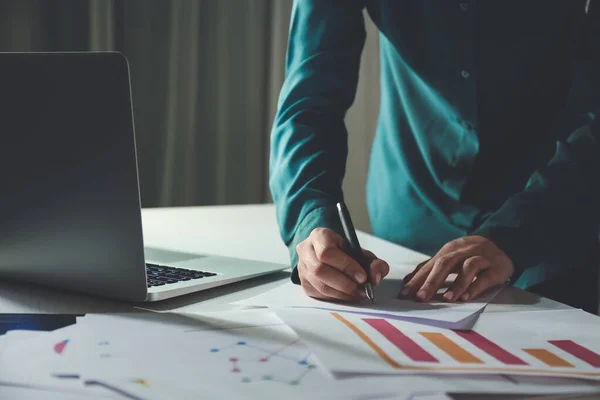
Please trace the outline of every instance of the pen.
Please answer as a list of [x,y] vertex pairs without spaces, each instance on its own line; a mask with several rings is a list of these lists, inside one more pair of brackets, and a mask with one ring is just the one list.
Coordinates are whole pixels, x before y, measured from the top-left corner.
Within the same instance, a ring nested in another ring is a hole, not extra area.
[[350,247],[351,255],[361,266],[364,270],[367,276],[366,282],[364,286],[365,293],[368,299],[374,300],[374,294],[371,282],[370,281],[370,268],[369,263],[365,261],[365,258],[360,245],[348,210],[346,206],[343,202],[339,202],[337,205],[338,212],[346,239]]

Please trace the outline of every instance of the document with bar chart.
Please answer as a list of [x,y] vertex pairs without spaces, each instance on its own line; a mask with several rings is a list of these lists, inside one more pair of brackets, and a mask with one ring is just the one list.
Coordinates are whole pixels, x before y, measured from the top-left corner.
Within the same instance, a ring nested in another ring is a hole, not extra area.
[[[482,314],[473,330],[451,330],[390,319],[372,318],[348,313],[287,310],[277,314],[288,323],[311,348],[326,367],[335,372],[376,373],[398,372],[403,374],[412,372],[420,373],[493,374],[557,376],[600,380],[600,325],[595,317],[587,318],[584,312],[577,310],[562,312],[496,313]],[[581,328],[573,331],[573,325]]]

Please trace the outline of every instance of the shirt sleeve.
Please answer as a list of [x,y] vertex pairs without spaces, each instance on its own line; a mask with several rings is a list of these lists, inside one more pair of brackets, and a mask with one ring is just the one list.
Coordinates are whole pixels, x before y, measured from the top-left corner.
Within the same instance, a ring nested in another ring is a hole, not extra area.
[[289,250],[291,265],[294,269],[292,280],[298,284],[296,245],[308,237],[313,228],[326,227],[342,233],[335,206],[336,202],[342,200],[342,186],[348,149],[347,132],[344,120],[346,112],[354,101],[357,86],[360,60],[366,37],[363,13],[363,0],[295,0],[292,11],[286,61],[286,77],[280,93],[277,111],[272,129],[269,168],[269,185],[275,207],[281,237]]
[[573,77],[568,100],[549,137],[557,138],[551,144],[547,163],[532,174],[523,190],[507,200],[501,207],[490,215],[474,233],[486,237],[492,241],[510,257],[515,267],[515,273],[510,281],[516,282],[526,268],[546,264],[566,269],[582,262],[592,246],[598,246],[598,234],[600,203],[599,185],[600,171],[600,6],[592,1],[586,17],[586,24],[579,42],[580,48],[573,69]]

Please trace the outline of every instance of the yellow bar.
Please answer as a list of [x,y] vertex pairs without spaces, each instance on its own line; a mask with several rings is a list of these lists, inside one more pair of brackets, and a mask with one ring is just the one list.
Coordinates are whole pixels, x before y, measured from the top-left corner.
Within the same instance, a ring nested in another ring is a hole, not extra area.
[[522,349],[527,353],[541,361],[547,365],[553,367],[567,367],[571,368],[575,366],[560,357],[547,350],[543,349]]
[[483,361],[473,355],[458,345],[453,341],[441,333],[429,332],[420,332],[420,334],[451,357],[460,363],[477,364],[483,364]]
[[385,361],[392,367],[397,368],[401,368],[400,364],[394,360],[369,337],[357,327],[338,313],[333,312],[330,314],[343,323],[362,339],[365,342]]

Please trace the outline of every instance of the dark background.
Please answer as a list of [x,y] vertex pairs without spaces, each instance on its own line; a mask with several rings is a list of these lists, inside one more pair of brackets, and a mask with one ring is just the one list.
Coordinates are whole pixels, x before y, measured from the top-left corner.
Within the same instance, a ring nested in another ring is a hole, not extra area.
[[269,201],[266,185],[268,137],[274,111],[274,99],[280,86],[285,50],[274,38],[274,30],[281,29],[286,33],[290,2],[258,0],[239,1],[87,0],[34,1],[30,0],[3,0],[0,4],[0,52],[115,50],[124,53],[130,64],[143,207],[252,203]]

